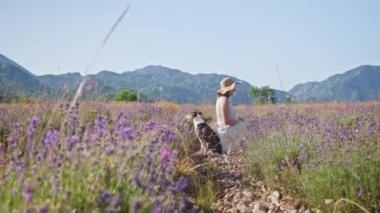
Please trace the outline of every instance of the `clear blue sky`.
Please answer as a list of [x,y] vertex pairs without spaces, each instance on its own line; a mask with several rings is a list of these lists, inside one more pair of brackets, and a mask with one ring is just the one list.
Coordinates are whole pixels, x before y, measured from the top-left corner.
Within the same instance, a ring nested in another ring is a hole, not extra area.
[[[17,0],[0,0],[0,53],[16,61],[35,74],[78,72],[84,73],[109,30],[128,4],[131,8],[102,51],[89,73],[95,73],[101,70],[120,72],[128,71],[148,65],[161,65],[192,73],[217,73],[231,75],[258,86],[270,85],[274,88],[288,90],[297,83],[322,80],[333,74],[340,73],[363,64],[380,65],[380,0],[238,0],[234,1],[212,0],[191,0],[187,1],[169,0],[130,0],[66,0],[62,1],[42,0],[25,1]],[[281,74],[283,86],[281,86],[276,66]]]

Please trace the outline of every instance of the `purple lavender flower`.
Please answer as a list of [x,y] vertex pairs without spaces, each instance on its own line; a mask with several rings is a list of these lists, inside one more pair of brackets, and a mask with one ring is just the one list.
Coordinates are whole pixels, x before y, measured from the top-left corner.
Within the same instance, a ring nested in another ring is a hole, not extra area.
[[26,202],[30,202],[33,198],[34,189],[30,183],[26,182],[22,185],[23,189],[23,198]]
[[43,144],[47,144],[52,147],[59,139],[60,137],[60,133],[58,131],[54,130],[53,131],[49,131],[46,133],[44,138],[43,139]]
[[104,204],[109,201],[112,196],[112,194],[106,189],[102,191],[99,196],[98,200],[101,205]]
[[64,107],[65,110],[68,111],[70,107],[70,104],[68,103],[66,103]]
[[72,135],[74,136],[70,136],[68,140],[68,149],[71,150],[72,150],[74,146],[80,142],[80,137],[76,135]]
[[38,173],[38,167],[35,165],[33,165],[32,168],[33,173],[36,174]]
[[155,208],[155,212],[158,213],[162,213],[163,211],[163,207],[162,202],[158,199],[156,199],[154,203]]
[[35,209],[31,207],[30,207],[26,209],[26,213],[34,213],[35,211]]
[[97,128],[101,130],[105,129],[106,123],[106,121],[104,117],[102,116],[98,116],[96,120],[96,124]]
[[146,187],[145,184],[142,183],[140,179],[141,179],[141,175],[140,172],[138,172],[135,177],[134,180],[134,182],[137,184],[135,185],[145,191]]
[[134,129],[130,127],[123,127],[125,128],[121,128],[119,131],[119,135],[123,140],[128,139],[128,140],[132,140],[134,139],[136,134]]
[[30,120],[30,124],[28,129],[27,132],[27,142],[26,149],[32,151],[33,146],[33,142],[36,130],[37,130],[38,120],[38,118],[34,117],[33,116]]
[[59,177],[53,176],[52,176],[50,180],[50,182],[54,191],[54,192],[58,194],[60,192],[59,188],[60,186],[60,182],[58,178]]
[[144,131],[148,131],[156,129],[158,126],[156,122],[152,120],[150,120],[146,125],[144,128]]
[[30,126],[35,127],[33,128],[37,127],[38,122],[38,118],[36,117],[32,117],[30,121]]
[[175,133],[174,133],[170,131],[165,131],[164,138],[163,136],[163,141],[165,141],[169,143],[170,143],[174,140],[176,136]]
[[112,147],[107,147],[104,152],[105,155],[112,155],[114,152],[114,148]]
[[116,212],[120,212],[120,208],[119,210],[118,207],[120,204],[121,200],[119,195],[118,194],[114,196],[113,196],[109,202],[109,204],[105,210],[110,213]]
[[187,178],[186,178],[182,176],[176,181],[175,186],[175,188],[180,192],[182,192],[186,187],[188,183]]
[[189,201],[187,197],[185,196],[183,196],[180,201],[179,206],[179,212],[185,212],[186,210],[186,206]]
[[162,160],[166,160],[169,159],[169,158],[171,154],[171,153],[168,149],[164,148],[160,151],[160,156]]
[[131,212],[133,213],[137,213],[141,211],[139,210],[141,210],[143,206],[141,202],[137,200],[133,200],[132,203],[131,208]]
[[41,213],[48,213],[49,211],[49,207],[50,206],[46,205],[42,207],[41,207],[39,211]]

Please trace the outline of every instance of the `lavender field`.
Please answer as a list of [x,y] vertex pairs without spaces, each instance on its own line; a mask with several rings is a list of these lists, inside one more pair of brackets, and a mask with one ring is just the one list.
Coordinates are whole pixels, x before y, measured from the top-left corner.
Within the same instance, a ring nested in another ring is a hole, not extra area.
[[[213,185],[213,165],[204,165],[210,175],[198,174],[195,169],[203,165],[195,165],[189,156],[200,149],[190,122],[184,119],[187,113],[195,109],[202,111],[207,116],[214,117],[214,107],[209,105],[194,106],[165,103],[148,104],[138,103],[128,103],[82,102],[71,105],[67,103],[38,102],[0,105],[0,212],[76,212],[171,212],[212,211],[211,204],[220,191],[217,185]],[[332,104],[240,106],[239,113],[249,124],[239,139],[244,147],[242,156],[243,160],[244,175],[265,183],[305,203],[313,208],[332,212],[333,204],[327,204],[326,200],[338,201],[343,197],[370,211],[377,211],[380,207],[380,128],[380,103],[371,103],[340,103]],[[355,205],[344,203],[338,208],[349,211],[359,210]]]

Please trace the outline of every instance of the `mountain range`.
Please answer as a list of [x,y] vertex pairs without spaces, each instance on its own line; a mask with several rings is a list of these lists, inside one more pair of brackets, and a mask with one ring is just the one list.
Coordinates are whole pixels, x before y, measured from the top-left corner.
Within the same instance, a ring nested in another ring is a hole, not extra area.
[[326,101],[357,101],[380,100],[380,66],[376,66],[364,65],[350,70],[342,74],[336,74],[320,82],[310,82],[303,84],[299,84],[293,87],[289,92],[295,101],[315,102]]
[[[191,74],[162,66],[147,66],[137,70],[120,73],[109,71],[102,71],[95,74],[83,76],[79,72],[56,75],[51,74],[39,76],[35,75],[14,61],[0,54],[0,92],[17,96],[23,95],[48,98],[57,98],[62,96],[71,97],[74,95],[80,83],[84,78],[86,83],[82,93],[82,97],[87,98],[109,97],[121,88],[128,88],[138,91],[141,99],[149,101],[160,100],[165,100],[180,103],[191,103],[195,104],[204,103],[214,103],[216,99],[216,91],[222,78],[227,77],[227,75],[215,74]],[[366,65],[348,71],[342,74],[334,75],[321,82],[313,82],[297,85],[287,92],[278,90],[275,91],[276,98],[280,103],[287,97],[291,97],[292,100],[302,102],[327,101],[357,101],[380,100],[380,66],[372,66]],[[248,95],[248,91],[253,86],[244,80],[238,87],[232,101],[237,104],[249,104],[253,102],[253,98]]]

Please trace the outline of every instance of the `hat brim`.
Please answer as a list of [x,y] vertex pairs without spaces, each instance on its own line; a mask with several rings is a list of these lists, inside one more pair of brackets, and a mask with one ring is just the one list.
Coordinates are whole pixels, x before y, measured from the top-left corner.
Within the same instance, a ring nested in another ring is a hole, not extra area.
[[236,85],[237,82],[234,82],[234,83],[227,87],[221,88],[216,92],[220,94],[225,94],[226,92],[231,91],[235,89]]

